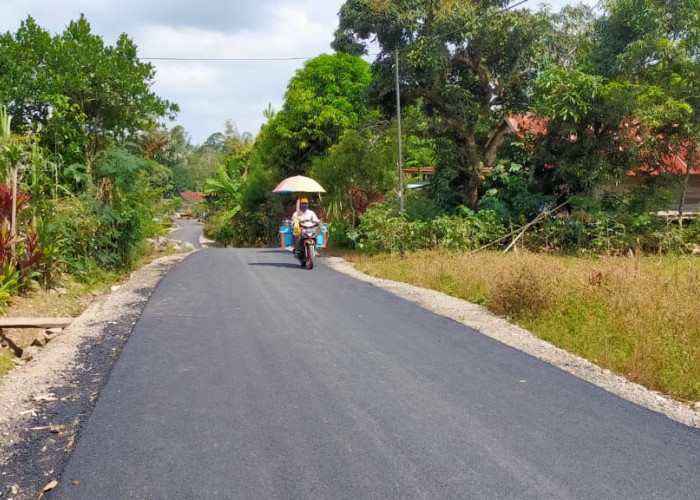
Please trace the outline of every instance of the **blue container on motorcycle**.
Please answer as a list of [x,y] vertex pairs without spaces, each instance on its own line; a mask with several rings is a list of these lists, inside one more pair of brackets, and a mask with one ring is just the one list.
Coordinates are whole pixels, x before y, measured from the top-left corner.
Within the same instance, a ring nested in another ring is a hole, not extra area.
[[326,247],[325,243],[327,238],[326,238],[328,231],[328,226],[325,224],[321,226],[321,231],[317,234],[316,239],[316,244],[318,248],[324,248]]
[[292,247],[294,244],[293,227],[284,225],[279,227],[279,235],[280,243],[282,248]]

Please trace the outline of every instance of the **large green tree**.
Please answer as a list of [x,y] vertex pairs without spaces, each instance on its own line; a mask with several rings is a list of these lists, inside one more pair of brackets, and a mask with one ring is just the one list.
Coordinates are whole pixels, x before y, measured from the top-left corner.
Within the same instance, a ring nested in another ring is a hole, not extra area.
[[370,65],[360,58],[349,54],[320,55],[308,62],[289,82],[282,110],[272,117],[261,135],[259,147],[268,165],[278,165],[285,174],[305,173],[313,157],[323,154],[330,146],[335,145],[345,131],[356,127],[370,112],[364,95],[371,78]]
[[462,202],[475,207],[480,176],[480,150],[477,142],[478,128],[497,109],[521,109],[526,101],[523,94],[536,56],[536,43],[549,26],[544,17],[519,10],[507,10],[509,1],[403,0],[347,0],[340,10],[340,23],[333,46],[336,50],[365,55],[375,40],[381,49],[374,64],[375,80],[373,84],[374,95],[387,111],[392,111],[393,99],[394,51],[399,50],[402,97],[407,101],[420,97],[432,116],[435,130],[449,142],[438,166],[443,170],[450,168],[452,187],[460,191]]
[[154,66],[138,60],[136,44],[125,34],[121,35],[114,46],[106,45],[101,37],[93,33],[87,20],[83,15],[71,22],[61,34],[52,37],[30,17],[23,21],[15,34],[5,33],[0,39],[0,100],[7,103],[16,128],[21,131],[32,128],[39,133],[42,143],[63,156],[66,163],[81,162],[91,167],[99,151],[116,140],[127,138],[141,131],[151,129],[159,119],[177,112],[177,106],[157,96],[151,89],[155,73]]

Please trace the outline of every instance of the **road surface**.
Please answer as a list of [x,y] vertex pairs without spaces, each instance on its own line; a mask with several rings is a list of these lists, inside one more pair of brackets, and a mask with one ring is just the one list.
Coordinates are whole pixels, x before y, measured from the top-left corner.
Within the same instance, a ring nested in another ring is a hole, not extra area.
[[312,271],[301,270],[287,251],[211,249],[193,254],[163,279],[144,310],[80,436],[59,485],[47,498],[83,499],[180,498],[348,498],[697,498],[700,493],[700,432],[628,402],[453,321],[431,313],[375,287],[326,268],[322,263]]
[[171,233],[169,237],[174,240],[191,243],[196,249],[202,249],[199,238],[202,233],[203,224],[197,221],[186,219],[179,219],[174,222],[180,227]]

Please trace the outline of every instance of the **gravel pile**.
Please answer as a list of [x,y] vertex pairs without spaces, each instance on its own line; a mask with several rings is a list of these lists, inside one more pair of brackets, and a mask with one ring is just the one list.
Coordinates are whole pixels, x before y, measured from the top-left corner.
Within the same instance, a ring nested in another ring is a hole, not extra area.
[[404,283],[372,277],[355,269],[354,265],[338,257],[325,258],[325,263],[334,269],[388,291],[435,313],[459,322],[509,346],[533,356],[636,404],[667,416],[672,419],[691,427],[700,428],[700,411],[672,399],[660,393],[653,391],[597,366],[586,360],[554,346],[536,337],[529,332],[491,313],[484,307],[455,298],[441,292],[426,289]]

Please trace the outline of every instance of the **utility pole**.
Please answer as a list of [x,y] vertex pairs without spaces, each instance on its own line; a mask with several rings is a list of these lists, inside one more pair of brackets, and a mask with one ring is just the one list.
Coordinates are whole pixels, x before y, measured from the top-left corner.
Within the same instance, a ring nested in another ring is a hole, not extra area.
[[398,142],[398,158],[399,180],[399,189],[398,193],[399,203],[399,212],[402,217],[404,214],[404,188],[403,179],[402,156],[402,135],[401,112],[401,107],[399,83],[399,53],[398,49],[395,49],[395,55],[396,97],[397,128]]

